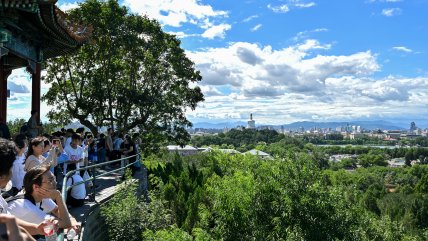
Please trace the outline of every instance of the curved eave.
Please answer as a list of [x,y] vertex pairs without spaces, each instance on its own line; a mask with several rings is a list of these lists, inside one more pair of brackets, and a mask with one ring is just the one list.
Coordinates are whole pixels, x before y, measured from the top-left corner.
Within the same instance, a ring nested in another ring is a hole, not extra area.
[[92,34],[92,27],[90,26],[84,26],[75,24],[69,21],[66,13],[65,13],[55,6],[54,9],[55,16],[57,21],[56,21],[62,29],[66,31],[68,35],[69,36],[79,43],[83,43],[89,40],[89,39]]
[[57,36],[58,40],[63,40],[64,44],[72,46],[82,44],[88,40],[93,30],[89,27],[80,26],[72,23],[67,19],[67,15],[54,5],[50,4],[44,5],[39,5],[40,10],[39,14],[41,19],[46,26]]
[[92,28],[87,26],[83,26],[75,24],[69,21],[67,15],[58,8],[55,4],[58,1],[54,0],[0,0],[0,7],[3,8],[15,9],[27,12],[27,14],[33,15],[36,19],[29,18],[29,21],[37,21],[40,29],[48,35],[44,37],[49,44],[42,47],[43,55],[44,60],[65,54],[70,53],[83,44],[88,41],[92,33]]

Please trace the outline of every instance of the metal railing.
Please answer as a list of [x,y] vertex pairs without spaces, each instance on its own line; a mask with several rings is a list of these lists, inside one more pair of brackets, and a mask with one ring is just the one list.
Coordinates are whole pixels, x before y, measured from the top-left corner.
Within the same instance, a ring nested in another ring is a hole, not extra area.
[[[140,154],[136,154],[128,157],[117,159],[110,161],[87,166],[83,167],[67,172],[63,180],[62,189],[61,194],[64,201],[66,203],[68,191],[72,189],[73,187],[87,182],[92,181],[92,196],[91,201],[95,201],[96,191],[96,179],[100,177],[108,175],[123,170],[140,161]],[[67,179],[76,173],[83,170],[87,170],[91,169],[92,173],[91,178],[78,182],[74,183],[70,186],[67,187]],[[121,167],[107,171],[97,175],[96,172],[96,168],[115,163],[121,162]],[[58,235],[58,241],[64,241],[65,235],[62,231],[62,233]],[[124,162],[136,156],[136,160],[128,164],[124,164]]]

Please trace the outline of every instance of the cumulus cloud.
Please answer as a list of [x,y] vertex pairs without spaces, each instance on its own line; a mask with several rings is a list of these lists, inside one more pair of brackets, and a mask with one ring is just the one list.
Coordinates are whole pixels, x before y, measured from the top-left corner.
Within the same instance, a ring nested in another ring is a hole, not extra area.
[[228,12],[214,9],[210,4],[202,4],[200,0],[147,0],[143,1],[139,0],[124,0],[123,5],[127,6],[132,12],[147,16],[156,19],[163,25],[179,28],[183,26],[183,24],[192,24],[204,30],[202,34],[180,32],[176,32],[177,37],[181,38],[192,37],[196,36],[210,39],[219,38],[224,38],[227,30],[231,29],[231,25],[226,23],[225,21],[228,17]]
[[241,120],[246,119],[248,114],[252,112],[257,123],[281,124],[304,120],[313,121],[342,121],[368,118],[373,119],[382,119],[395,118],[402,115],[404,106],[406,110],[406,115],[420,116],[425,110],[428,103],[428,78],[419,77],[415,78],[406,78],[390,76],[379,79],[368,76],[357,77],[352,75],[337,77],[330,77],[325,80],[325,90],[314,95],[305,93],[280,91],[281,86],[272,88],[262,82],[258,83],[260,88],[251,87],[240,93],[236,92],[221,96],[208,96],[204,104],[204,108],[199,108],[187,115],[192,118],[217,119],[219,113],[232,119]]
[[78,3],[76,2],[70,3],[71,2],[67,3],[64,3],[57,6],[63,11],[68,11],[79,7]]
[[399,8],[386,8],[388,9],[383,9],[381,14],[387,17],[390,17],[400,15],[402,12],[403,11]]
[[30,93],[30,91],[27,87],[26,85],[19,84],[9,81],[7,81],[7,87],[11,92],[12,93]]
[[225,48],[212,48],[202,52],[188,52],[189,57],[195,62],[203,77],[202,85],[228,85],[234,87],[242,96],[276,96],[290,92],[313,94],[325,91],[325,80],[330,77],[336,77],[346,75],[366,76],[375,72],[380,68],[376,60],[376,56],[369,51],[356,53],[346,56],[318,55],[311,57],[313,51],[324,51],[329,49],[330,45],[324,45],[315,40],[306,41],[283,49],[273,50],[271,46],[261,46],[254,44],[242,42],[234,43]]
[[412,50],[406,47],[402,46],[396,46],[398,47],[394,47],[391,49],[398,51],[409,53],[413,52]]
[[362,94],[367,96],[376,100],[382,101],[391,100],[395,100],[399,101],[408,100],[408,94],[393,87],[387,86],[377,86],[374,88],[362,90]]
[[262,59],[257,56],[252,50],[244,47],[238,47],[236,52],[239,59],[243,62],[251,65],[255,65],[262,62]]
[[205,97],[210,96],[218,96],[222,95],[221,91],[219,91],[216,87],[210,86],[200,86],[201,90]]
[[[31,75],[26,72],[24,67],[23,68],[13,70],[10,76],[7,81],[8,89],[12,90],[11,91],[11,97],[7,101],[7,119],[12,120],[20,118],[28,119],[31,109],[31,96],[32,86]],[[41,102],[41,117],[43,121],[47,121],[46,114],[52,107],[48,107],[45,102]],[[41,87],[41,94],[43,95],[51,85],[45,84],[42,80]],[[42,76],[45,76],[45,71],[42,71]]]
[[226,31],[230,30],[231,29],[231,25],[227,24],[219,24],[221,25],[216,25],[209,28],[201,35],[202,37],[210,39],[219,38],[223,39],[225,36]]
[[193,23],[197,25],[214,17],[227,17],[227,12],[219,10],[215,10],[209,5],[202,4],[197,0],[147,0],[143,1],[139,0],[124,0],[124,5],[129,7],[134,12],[147,15],[152,18],[155,18],[163,24],[171,26],[178,27],[185,23]]
[[251,29],[252,32],[254,32],[258,30],[262,27],[262,24],[258,24],[256,25],[252,28]]
[[31,93],[31,81],[30,76],[23,71],[14,71],[12,75],[8,78],[7,83],[7,87],[11,92],[11,94],[16,93],[20,93],[22,94],[27,93]]

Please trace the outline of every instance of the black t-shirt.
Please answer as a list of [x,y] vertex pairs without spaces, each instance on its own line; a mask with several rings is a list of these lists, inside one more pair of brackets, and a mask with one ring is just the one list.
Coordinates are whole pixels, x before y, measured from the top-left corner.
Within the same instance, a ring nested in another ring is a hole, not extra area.
[[105,148],[105,140],[106,139],[103,138],[99,139],[99,140],[97,144],[97,149],[99,150],[103,148]]
[[95,147],[94,149],[95,145],[95,141],[93,141],[89,144],[88,149],[88,154],[95,154]]
[[[126,150],[130,150],[131,147],[133,147],[133,150],[132,151],[127,153],[126,156],[132,156],[136,154],[136,149],[135,144],[131,141],[127,143],[123,142],[121,145],[121,149],[125,148]],[[135,161],[135,157],[134,157],[129,160],[132,161],[130,162]]]

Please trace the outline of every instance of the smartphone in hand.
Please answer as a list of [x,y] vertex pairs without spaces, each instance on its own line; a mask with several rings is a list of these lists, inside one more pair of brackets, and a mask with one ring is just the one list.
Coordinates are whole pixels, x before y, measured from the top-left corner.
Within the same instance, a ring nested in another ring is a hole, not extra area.
[[60,140],[58,139],[53,139],[52,142],[53,147],[54,146],[58,146],[60,144]]

